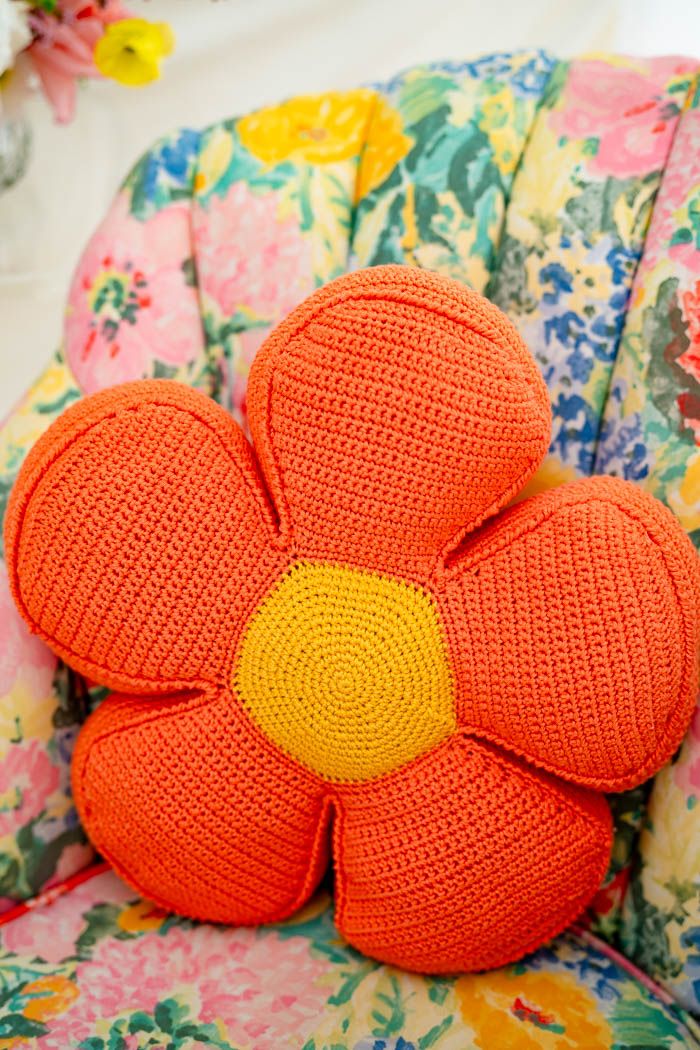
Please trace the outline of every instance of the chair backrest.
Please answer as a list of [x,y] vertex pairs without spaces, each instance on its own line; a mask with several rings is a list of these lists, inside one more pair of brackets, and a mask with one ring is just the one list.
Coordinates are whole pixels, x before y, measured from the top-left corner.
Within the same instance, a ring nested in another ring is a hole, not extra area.
[[[539,51],[413,68],[380,87],[300,98],[198,131],[179,131],[160,140],[134,167],[78,265],[69,298],[63,349],[0,433],[0,494],[6,495],[28,446],[65,406],[86,392],[143,375],[176,377],[212,394],[245,423],[245,382],[252,359],[269,329],[310,290],[349,268],[391,262],[427,267],[463,279],[495,300],[519,326],[547,380],[555,413],[551,450],[530,491],[597,471],[630,477],[668,503],[700,546],[700,65],[685,58],[638,59],[602,56],[562,63]],[[0,669],[1,723],[0,893],[9,905],[79,868],[89,856],[69,798],[67,767],[76,727],[92,696],[19,623],[0,578]],[[622,944],[693,1009],[700,997],[692,976],[700,947],[697,881],[700,865],[700,726],[695,726],[675,763],[660,774],[652,790],[639,789],[615,800],[618,829],[612,868],[598,901],[596,928]]]

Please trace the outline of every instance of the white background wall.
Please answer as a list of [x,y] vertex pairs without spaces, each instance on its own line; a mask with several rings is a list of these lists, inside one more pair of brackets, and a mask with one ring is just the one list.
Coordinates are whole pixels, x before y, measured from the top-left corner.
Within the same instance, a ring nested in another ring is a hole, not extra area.
[[60,338],[62,305],[72,270],[85,242],[129,166],[157,135],[176,125],[202,125],[299,92],[347,87],[388,76],[411,63],[440,58],[461,58],[491,50],[541,46],[563,56],[603,49],[638,54],[667,52],[700,55],[700,0],[129,0],[132,12],[171,23],[178,43],[159,83],[135,91],[109,83],[92,82],[81,89],[76,122],[67,127],[56,127],[42,98],[33,99],[30,106],[35,137],[31,169],[19,185],[0,197],[0,417],[5,414],[39,370]]

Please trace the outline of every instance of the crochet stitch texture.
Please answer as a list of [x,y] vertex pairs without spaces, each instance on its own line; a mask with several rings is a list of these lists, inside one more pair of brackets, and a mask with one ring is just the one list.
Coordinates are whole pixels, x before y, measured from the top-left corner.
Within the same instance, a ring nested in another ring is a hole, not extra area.
[[14,597],[27,622],[70,666],[115,691],[90,717],[80,735],[72,767],[76,805],[95,845],[133,887],[162,906],[200,919],[245,924],[279,920],[307,901],[334,853],[338,928],[357,948],[411,970],[445,972],[493,967],[517,958],[566,926],[587,904],[605,873],[611,838],[610,813],[601,792],[630,788],[655,772],[678,747],[690,719],[696,694],[700,596],[698,560],[683,530],[664,506],[627,482],[597,476],[505,507],[534,473],[548,447],[550,416],[546,387],[516,330],[495,306],[454,281],[412,268],[388,266],[348,274],[315,293],[277,328],[254,361],[247,406],[255,451],[226,412],[204,396],[165,380],[127,384],[86,399],[66,412],[33,448],[21,472],[7,514],[6,543]]

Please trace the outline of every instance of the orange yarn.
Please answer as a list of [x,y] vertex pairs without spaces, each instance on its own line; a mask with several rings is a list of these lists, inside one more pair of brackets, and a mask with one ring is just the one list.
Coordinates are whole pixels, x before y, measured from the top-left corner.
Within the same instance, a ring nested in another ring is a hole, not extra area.
[[415,269],[390,266],[352,273],[314,294],[280,325],[263,347],[250,374],[248,410],[257,458],[234,421],[207,398],[165,380],[128,384],[86,399],[68,411],[37,443],[20,473],[7,514],[6,545],[15,600],[32,629],[75,669],[117,691],[89,718],[78,740],[73,769],[76,803],[94,843],[129,883],[158,904],[198,918],[239,924],[280,920],[307,900],[327,865],[331,822],[339,927],[352,943],[372,956],[412,969],[437,972],[493,967],[515,959],[567,925],[585,907],[605,872],[611,840],[610,814],[600,791],[628,788],[652,774],[677,748],[691,716],[697,684],[700,571],[692,545],[667,509],[626,482],[596,477],[531,498],[495,517],[534,473],[548,446],[549,410],[545,386],[515,329],[495,307],[456,282]]

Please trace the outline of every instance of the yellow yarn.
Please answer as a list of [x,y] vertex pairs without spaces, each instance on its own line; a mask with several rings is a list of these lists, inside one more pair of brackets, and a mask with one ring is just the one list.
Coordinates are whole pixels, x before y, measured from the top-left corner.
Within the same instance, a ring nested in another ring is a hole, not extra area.
[[255,721],[281,748],[315,771],[333,780],[354,781],[379,776],[398,767],[447,738],[456,728],[452,679],[437,611],[427,592],[405,582],[337,565],[296,562],[262,603],[245,633],[234,673],[234,688]]

